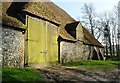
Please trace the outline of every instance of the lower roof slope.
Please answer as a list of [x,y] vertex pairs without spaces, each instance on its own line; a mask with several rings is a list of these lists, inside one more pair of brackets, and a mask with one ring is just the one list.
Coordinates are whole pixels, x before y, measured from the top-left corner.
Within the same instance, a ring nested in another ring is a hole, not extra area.
[[103,45],[90,33],[86,28],[82,26],[83,30],[84,37],[83,42],[85,44],[93,45],[96,46],[103,47]]

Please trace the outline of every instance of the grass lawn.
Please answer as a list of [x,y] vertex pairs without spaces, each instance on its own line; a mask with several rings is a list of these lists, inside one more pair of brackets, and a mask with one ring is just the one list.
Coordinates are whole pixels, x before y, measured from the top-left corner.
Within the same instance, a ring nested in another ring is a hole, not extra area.
[[69,66],[81,68],[93,70],[96,70],[109,71],[107,70],[111,71],[111,70],[120,68],[120,62],[118,62],[107,60],[103,61],[105,60],[87,60],[89,61],[77,62],[70,62],[62,64],[65,66]]
[[[14,82],[16,81],[23,82],[27,83],[25,82],[29,82],[33,83],[43,81],[45,82],[45,78],[39,73],[35,70],[27,67],[23,68],[13,68],[3,67],[2,70],[2,82],[6,82],[6,81],[10,82],[10,81]],[[96,70],[109,71],[111,70],[120,68],[120,62],[111,61],[107,60],[106,61],[100,60],[87,60],[89,61],[77,62],[71,62],[63,64],[65,66],[77,67],[79,68],[92,70]]]
[[21,81],[28,82],[26,81],[30,82],[33,81],[31,82],[44,81],[44,79],[42,75],[39,75],[41,74],[36,71],[30,68],[13,68],[3,67],[2,70],[2,82],[8,81],[8,82],[12,81],[16,81],[23,82]]

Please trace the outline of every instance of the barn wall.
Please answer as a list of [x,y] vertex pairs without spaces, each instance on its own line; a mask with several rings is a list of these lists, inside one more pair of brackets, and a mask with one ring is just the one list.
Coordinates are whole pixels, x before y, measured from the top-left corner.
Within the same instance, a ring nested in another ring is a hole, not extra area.
[[2,58],[3,60],[2,51],[2,26],[0,24],[0,66],[2,66]]
[[18,30],[12,29],[14,28],[10,28],[7,26],[3,26],[3,28],[0,27],[0,32],[2,32],[1,36],[1,40],[0,40],[2,43],[2,47],[1,45],[2,50],[1,54],[3,57],[2,62],[4,63],[1,65],[5,66],[14,67],[18,67],[23,66],[23,61],[24,55],[23,57],[24,53],[24,40],[22,32]]
[[72,62],[78,61],[87,60],[89,56],[90,50],[89,51],[89,46],[87,45],[83,45],[83,43],[81,42],[72,43],[63,41],[60,43],[60,48],[61,46],[60,51],[60,55],[61,63],[69,62],[74,61]]

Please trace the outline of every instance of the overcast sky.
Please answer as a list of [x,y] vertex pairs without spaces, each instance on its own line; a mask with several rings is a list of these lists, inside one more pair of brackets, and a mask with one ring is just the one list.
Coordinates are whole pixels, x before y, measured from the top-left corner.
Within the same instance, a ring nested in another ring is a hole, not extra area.
[[95,8],[96,12],[99,13],[106,11],[108,11],[112,10],[112,8],[116,5],[117,5],[120,0],[50,0],[52,1],[57,5],[63,9],[75,19],[78,20],[79,17],[80,19],[81,13],[81,9],[84,3],[92,3]]

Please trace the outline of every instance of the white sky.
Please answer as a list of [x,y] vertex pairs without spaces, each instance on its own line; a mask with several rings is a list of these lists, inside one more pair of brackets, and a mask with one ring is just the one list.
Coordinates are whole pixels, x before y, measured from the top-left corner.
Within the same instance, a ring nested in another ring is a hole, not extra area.
[[78,20],[79,17],[80,19],[81,13],[81,7],[82,7],[84,3],[92,3],[95,8],[95,9],[97,13],[101,13],[105,11],[109,11],[113,9],[112,8],[116,5],[117,5],[120,0],[50,0],[52,1],[57,5],[63,9],[75,19]]

